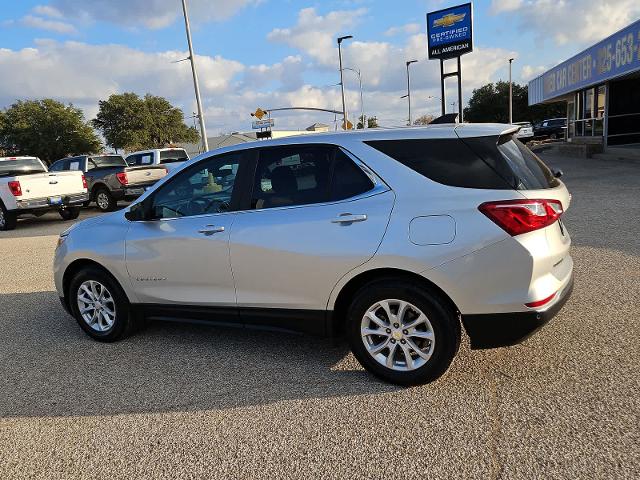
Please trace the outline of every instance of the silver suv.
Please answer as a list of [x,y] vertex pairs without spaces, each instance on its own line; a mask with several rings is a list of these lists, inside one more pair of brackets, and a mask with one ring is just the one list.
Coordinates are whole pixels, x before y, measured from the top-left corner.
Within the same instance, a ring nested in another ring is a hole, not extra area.
[[570,238],[560,218],[571,198],[563,183],[528,149],[513,136],[518,127],[499,125],[440,125],[431,127],[322,134],[238,145],[200,155],[166,177],[128,209],[83,221],[61,235],[55,255],[55,284],[65,308],[94,340],[110,342],[124,337],[149,320],[192,320],[239,323],[247,327],[276,328],[324,334],[343,333],[348,339],[355,356],[367,370],[388,381],[406,385],[433,381],[445,372],[457,352],[463,324],[475,348],[515,344],[551,318],[563,305],[571,293],[573,261],[569,254]]

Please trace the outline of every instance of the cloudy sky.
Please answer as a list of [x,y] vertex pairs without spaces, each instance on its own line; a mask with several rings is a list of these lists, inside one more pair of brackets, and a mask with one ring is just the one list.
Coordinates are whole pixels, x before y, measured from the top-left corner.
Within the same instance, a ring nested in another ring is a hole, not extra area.
[[[208,134],[250,130],[251,113],[256,107],[269,108],[301,106],[341,109],[335,37],[349,33],[355,38],[344,45],[345,65],[362,71],[365,113],[378,116],[382,125],[399,125],[406,121],[406,100],[399,99],[406,87],[404,62],[412,58],[420,61],[412,67],[412,92],[414,116],[438,112],[439,63],[427,60],[425,12],[463,2],[431,0],[330,0],[320,1],[278,0],[189,0]],[[97,101],[115,93],[130,91],[164,96],[183,108],[187,118],[195,109],[189,62],[172,63],[188,56],[180,0],[1,0],[0,23],[0,109],[19,99],[51,97],[80,106],[89,120],[97,114]],[[474,1],[475,51],[463,58],[464,94],[467,100],[473,89],[489,81],[508,78],[507,59],[514,56],[514,80],[522,83],[640,17],[640,3],[636,0],[478,0]],[[334,115],[297,113],[276,115],[276,128],[303,128],[316,121],[333,124]],[[345,80],[348,108],[356,116],[360,109],[357,77],[347,70]]]

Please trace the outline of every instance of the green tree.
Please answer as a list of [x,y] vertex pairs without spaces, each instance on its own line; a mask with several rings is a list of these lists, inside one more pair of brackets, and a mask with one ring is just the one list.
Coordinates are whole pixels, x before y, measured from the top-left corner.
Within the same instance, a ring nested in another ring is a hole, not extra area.
[[97,152],[103,147],[92,126],[85,122],[82,111],[72,105],[66,105],[51,99],[19,101],[9,107],[0,117],[0,149],[15,155],[29,155],[36,156],[48,163],[69,155],[74,155]]
[[[474,90],[468,104],[464,111],[464,120],[470,122],[486,122],[509,123],[509,83],[504,81],[493,82]],[[514,122],[523,121],[530,121],[534,123],[550,118],[566,116],[566,105],[562,102],[532,106],[528,106],[528,87],[513,83],[513,118]]]
[[[373,116],[369,116],[371,117],[367,117],[367,128],[376,128],[380,125],[378,125],[377,117]],[[363,117],[361,114],[358,118],[358,122],[356,126],[357,129],[363,129]]]
[[99,113],[92,123],[104,136],[108,145],[117,150],[121,149],[134,150],[164,147],[173,142],[187,142],[194,143],[198,141],[199,135],[193,127],[189,127],[184,123],[182,111],[172,105],[164,98],[148,94],[142,99],[136,93],[112,94],[109,99],[99,102]]
[[137,95],[133,93],[113,94],[106,100],[99,101],[99,111],[96,117],[92,122],[93,126],[101,132],[106,141],[106,143],[117,151],[128,146],[144,143],[145,139],[144,137],[145,129],[144,101]]
[[175,142],[196,143],[199,139],[199,135],[196,129],[185,124],[183,120],[183,112],[178,108],[171,105],[171,103],[162,97],[147,94],[144,98],[145,107],[145,113],[147,116],[147,148],[160,148]]

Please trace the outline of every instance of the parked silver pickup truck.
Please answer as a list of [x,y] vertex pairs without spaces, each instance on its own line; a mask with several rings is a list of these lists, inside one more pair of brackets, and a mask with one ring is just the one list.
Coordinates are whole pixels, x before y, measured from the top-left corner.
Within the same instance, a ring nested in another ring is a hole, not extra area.
[[0,230],[13,230],[16,226],[18,217],[28,214],[39,216],[53,209],[58,210],[63,219],[70,220],[78,217],[81,205],[88,200],[87,184],[82,172],[50,172],[41,160],[35,157],[23,156],[14,157],[0,157]]
[[114,153],[108,155],[86,155],[66,158],[57,161],[49,167],[51,171],[78,171],[83,172],[87,180],[90,198],[86,205],[94,200],[99,209],[106,212],[116,209],[118,201],[130,201],[142,195],[146,189],[168,174],[165,166],[148,166],[134,167],[128,166],[123,157]]

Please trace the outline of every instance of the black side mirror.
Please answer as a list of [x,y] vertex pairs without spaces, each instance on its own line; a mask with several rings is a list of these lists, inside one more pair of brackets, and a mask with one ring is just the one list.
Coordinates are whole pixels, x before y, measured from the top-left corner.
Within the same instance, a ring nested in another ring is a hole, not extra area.
[[563,176],[563,171],[560,169],[555,169],[551,172],[553,172],[555,178],[559,178]]
[[143,221],[148,219],[149,215],[148,203],[146,200],[131,206],[129,210],[125,212],[125,218],[130,221]]

